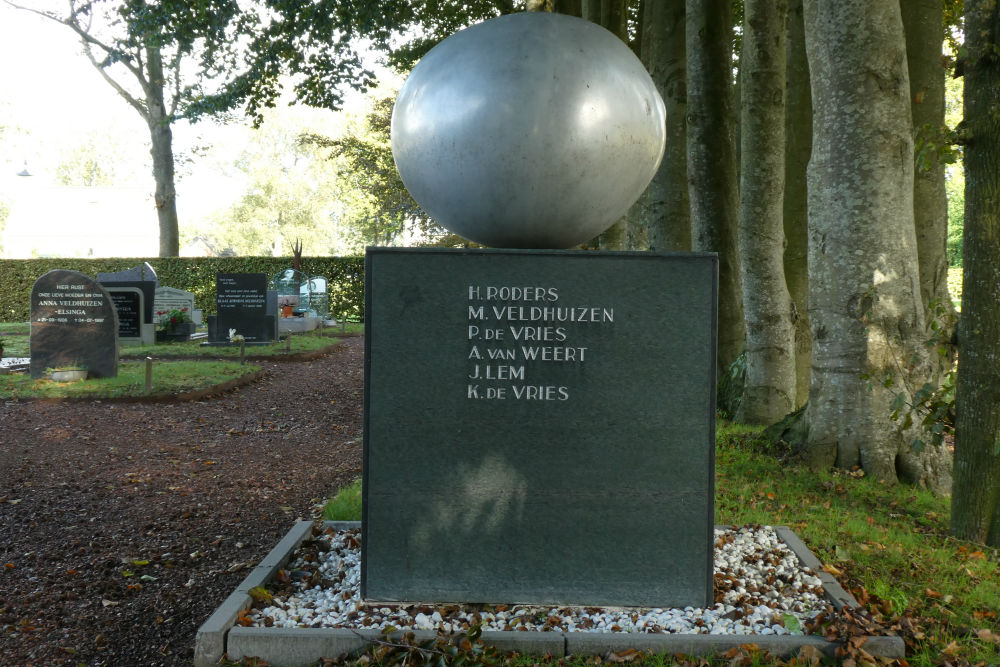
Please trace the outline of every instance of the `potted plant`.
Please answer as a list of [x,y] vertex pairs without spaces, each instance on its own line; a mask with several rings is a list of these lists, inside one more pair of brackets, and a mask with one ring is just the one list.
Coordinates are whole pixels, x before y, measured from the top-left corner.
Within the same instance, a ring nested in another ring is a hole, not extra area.
[[86,379],[88,374],[88,369],[86,365],[78,364],[60,365],[59,367],[46,369],[50,380],[58,382],[71,382]]
[[187,307],[167,311],[156,311],[160,319],[160,326],[156,333],[156,341],[160,342],[189,340],[195,329],[194,323],[191,319]]

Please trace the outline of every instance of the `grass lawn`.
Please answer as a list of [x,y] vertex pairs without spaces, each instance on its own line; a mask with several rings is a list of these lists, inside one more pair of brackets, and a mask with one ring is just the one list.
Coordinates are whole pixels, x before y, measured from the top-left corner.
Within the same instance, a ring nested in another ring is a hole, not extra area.
[[[716,523],[790,525],[830,572],[885,626],[906,626],[907,665],[1000,664],[1000,558],[997,551],[948,536],[950,501],[911,487],[879,483],[852,471],[813,472],[795,463],[781,460],[784,454],[759,436],[760,429],[719,422],[717,435],[716,488]],[[341,490],[324,508],[324,518],[360,519],[360,484],[356,482]],[[732,656],[704,664],[775,664],[768,659],[748,658],[748,662],[729,662]],[[643,665],[702,664],[675,662],[670,656],[653,656]],[[540,664],[596,664],[593,659],[558,663],[551,661]],[[531,659],[516,665],[539,664]],[[808,661],[789,664],[814,664]]]
[[790,525],[829,570],[870,610],[890,624],[905,616],[915,627],[906,656],[911,665],[970,664],[1000,665],[1000,556],[996,550],[948,536],[950,501],[912,487],[880,483],[851,471],[812,472],[798,465],[778,460],[782,453],[758,436],[759,429],[720,423],[717,441],[716,521],[720,523]]
[[[160,343],[152,345],[126,343],[121,345],[121,355],[123,359],[131,358],[144,359],[147,355],[156,358],[174,357],[239,358],[239,346],[234,344],[229,346],[202,346],[203,339],[181,342]],[[278,357],[316,351],[336,344],[332,328],[323,334],[312,332],[295,334],[290,337],[290,346],[283,339],[270,345],[245,345],[245,355],[256,357]]]
[[258,371],[260,367],[249,364],[240,366],[239,361],[189,361],[154,362],[153,367],[151,392],[147,393],[145,389],[145,362],[121,362],[117,378],[88,379],[74,382],[56,382],[46,379],[33,380],[25,373],[0,375],[0,399],[31,398],[109,398],[157,396],[182,394],[218,385]]
[[[201,346],[204,339],[195,341],[163,343],[148,345],[125,343],[121,344],[121,359],[143,359],[147,356],[151,356],[155,359],[171,357],[235,358],[239,357],[239,346]],[[342,330],[337,326],[292,335],[290,349],[283,339],[272,345],[246,346],[246,355],[256,357],[278,357],[315,351],[335,344],[335,337]],[[0,323],[0,333],[4,347],[3,357],[30,357],[30,343],[29,339],[30,325],[26,323]],[[344,333],[352,335],[363,333],[364,325],[360,323],[347,323]]]

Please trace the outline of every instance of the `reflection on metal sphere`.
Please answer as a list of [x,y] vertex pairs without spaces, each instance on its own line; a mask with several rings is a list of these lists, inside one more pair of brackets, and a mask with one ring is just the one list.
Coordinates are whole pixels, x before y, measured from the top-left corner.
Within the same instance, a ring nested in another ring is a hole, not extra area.
[[392,150],[402,180],[416,201],[439,223],[460,236],[493,247],[536,248],[567,248],[594,238],[621,217],[647,186],[659,165],[665,142],[664,105],[643,65],[620,39],[595,23],[560,14],[533,12],[502,16],[460,31],[438,44],[417,64],[399,94],[392,117]]

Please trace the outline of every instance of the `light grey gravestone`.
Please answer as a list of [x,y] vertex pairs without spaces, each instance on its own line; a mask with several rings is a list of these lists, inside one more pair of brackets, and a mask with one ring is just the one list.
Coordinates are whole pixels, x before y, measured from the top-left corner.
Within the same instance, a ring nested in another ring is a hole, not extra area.
[[369,249],[367,255],[362,596],[371,601],[526,603],[669,607],[710,606],[713,601],[713,528],[717,258],[714,254],[598,253],[560,251]]
[[79,272],[66,270],[52,270],[37,279],[32,288],[31,298],[30,351],[30,376],[35,379],[44,377],[47,369],[68,366],[78,366],[86,368],[90,377],[116,377],[118,370],[118,323],[116,310],[109,294],[97,281]]
[[192,292],[170,287],[163,286],[156,288],[154,295],[153,314],[153,322],[158,325],[165,315],[174,309],[179,310],[187,308],[188,317],[194,318],[194,295]]

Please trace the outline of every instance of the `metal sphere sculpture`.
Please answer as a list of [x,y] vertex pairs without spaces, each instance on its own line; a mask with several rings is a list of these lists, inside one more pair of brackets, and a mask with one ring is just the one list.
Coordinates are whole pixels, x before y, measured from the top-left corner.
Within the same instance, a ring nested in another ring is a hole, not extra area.
[[462,30],[439,43],[416,65],[399,94],[392,114],[391,147],[403,184],[426,212],[448,230],[484,245],[514,248],[567,248],[594,238],[621,217],[645,189],[659,166],[665,143],[665,105],[642,64],[618,37],[592,22],[561,14],[530,12],[501,16]]

